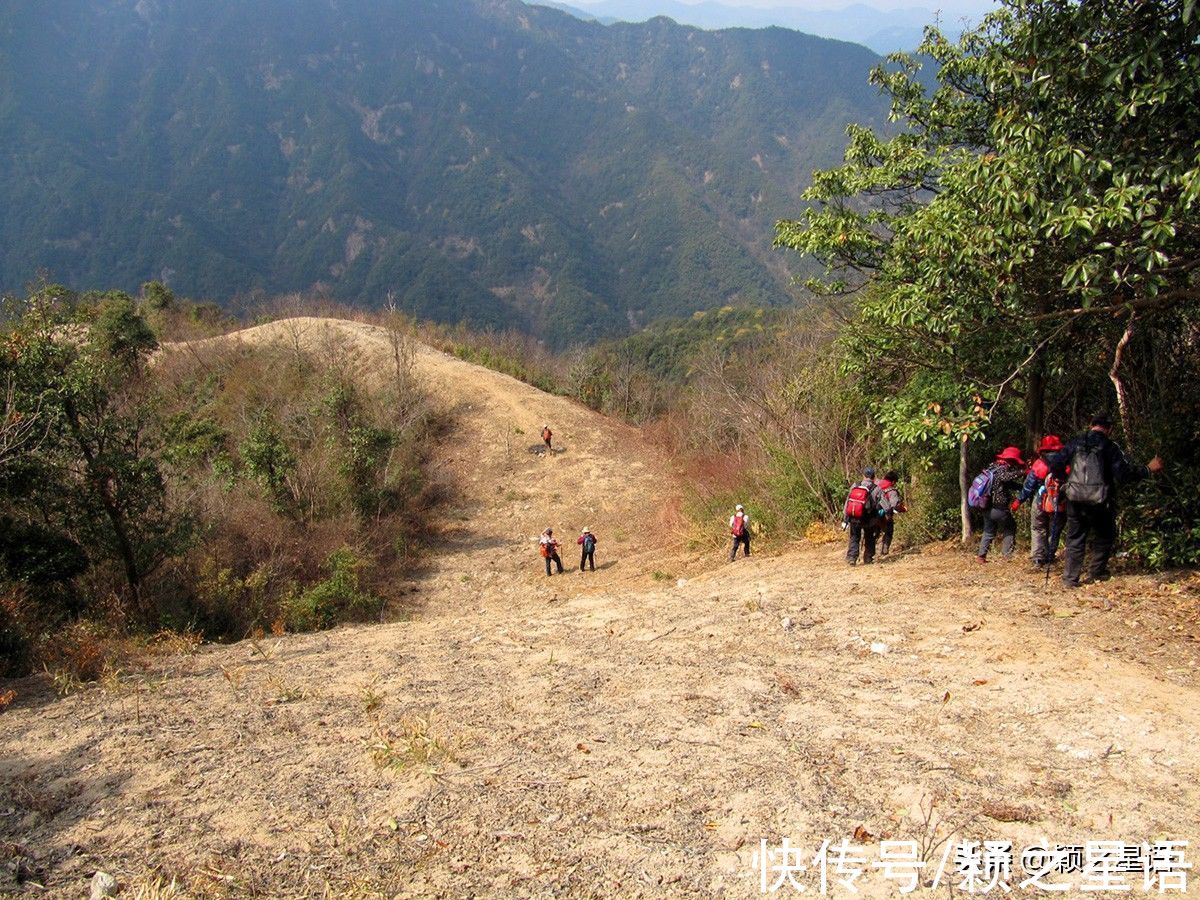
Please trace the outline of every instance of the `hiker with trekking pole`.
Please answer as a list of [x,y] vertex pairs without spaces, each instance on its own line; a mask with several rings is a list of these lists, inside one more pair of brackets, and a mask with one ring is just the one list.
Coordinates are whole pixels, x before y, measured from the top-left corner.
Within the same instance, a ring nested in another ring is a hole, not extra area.
[[541,555],[545,561],[546,576],[552,575],[551,566],[552,562],[557,565],[557,574],[564,574],[563,565],[558,551],[559,543],[554,537],[552,528],[547,527],[540,537],[539,542]]
[[1075,438],[1049,460],[1050,472],[1062,482],[1062,493],[1066,501],[1066,545],[1062,582],[1066,588],[1079,587],[1089,535],[1093,538],[1086,582],[1104,581],[1110,577],[1108,565],[1116,539],[1117,490],[1120,485],[1133,484],[1163,470],[1163,461],[1157,454],[1145,465],[1138,465],[1129,460],[1120,446],[1110,436],[1114,422],[1108,413],[1100,412],[1092,418],[1089,431]]

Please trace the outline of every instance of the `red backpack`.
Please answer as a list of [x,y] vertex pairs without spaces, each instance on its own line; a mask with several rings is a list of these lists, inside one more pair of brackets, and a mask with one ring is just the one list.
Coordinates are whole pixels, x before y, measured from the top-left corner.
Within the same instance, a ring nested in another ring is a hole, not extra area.
[[1060,482],[1052,475],[1047,475],[1045,479],[1041,497],[1040,507],[1043,512],[1052,515],[1058,513],[1060,508],[1059,492],[1060,488]]
[[871,491],[864,484],[856,484],[850,491],[844,507],[844,514],[847,519],[863,519],[868,517],[873,513]]
[[731,532],[735,536],[740,537],[744,535],[745,531],[745,517],[741,514],[737,514],[734,518],[733,526]]

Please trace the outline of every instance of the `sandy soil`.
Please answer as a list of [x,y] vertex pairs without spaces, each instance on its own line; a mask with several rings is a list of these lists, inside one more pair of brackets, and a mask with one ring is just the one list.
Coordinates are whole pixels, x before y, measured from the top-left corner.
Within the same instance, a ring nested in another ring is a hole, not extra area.
[[[1058,842],[1191,840],[1200,837],[1199,753],[1200,580],[1193,574],[1122,578],[1069,594],[1015,563],[975,567],[969,555],[947,547],[900,553],[873,567],[846,568],[840,544],[779,546],[760,540],[751,559],[725,564],[720,550],[688,550],[677,534],[678,477],[632,429],[497,374],[422,348],[416,367],[457,422],[443,446],[442,470],[458,490],[441,545],[423,576],[396,588],[396,609],[416,610],[409,621],[271,638],[148,660],[146,671],[59,698],[44,679],[9,683],[19,697],[0,717],[0,892],[78,898],[97,869],[116,875],[126,896],[760,896],[755,851],[786,838],[812,855],[825,840],[861,844],[869,868],[886,840],[914,841],[931,879],[945,849],[967,839]],[[305,342],[330,331],[351,342],[365,370],[384,364],[386,340],[368,325],[303,320]],[[547,523],[568,540],[567,574],[546,579],[534,540]],[[598,533],[597,572],[580,573],[573,539],[586,524]],[[862,897],[897,896],[899,884],[875,868],[854,883]],[[527,452],[546,421],[566,451],[546,458]],[[243,340],[294,339],[295,322],[244,331]],[[796,878],[819,894],[812,871]]]

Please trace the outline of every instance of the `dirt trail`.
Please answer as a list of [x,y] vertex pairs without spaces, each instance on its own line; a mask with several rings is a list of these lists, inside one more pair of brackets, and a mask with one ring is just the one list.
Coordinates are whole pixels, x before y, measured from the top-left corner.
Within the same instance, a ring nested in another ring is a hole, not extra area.
[[[1164,619],[1160,609],[1196,609],[1197,578],[1121,579],[1068,596],[1013,564],[972,568],[965,555],[940,549],[900,555],[872,568],[846,569],[839,546],[785,548],[731,565],[647,546],[639,522],[658,530],[677,502],[674,477],[630,429],[498,374],[422,349],[417,370],[457,418],[444,463],[459,491],[444,550],[413,586],[421,600],[415,620],[219,647],[161,661],[158,672],[116,691],[97,688],[59,699],[37,679],[18,683],[19,700],[0,717],[0,890],[79,897],[93,871],[104,868],[133,889],[174,876],[190,896],[757,896],[761,888],[753,857],[761,839],[787,839],[813,853],[825,839],[863,844],[869,868],[884,839],[915,841],[936,868],[946,838],[1052,842],[1197,840],[1200,820],[1196,617]],[[531,541],[546,523],[572,538],[587,524],[600,534],[599,572],[546,579]],[[387,344],[377,328],[310,321],[353,339],[367,365],[376,365]],[[897,896],[899,887],[875,869],[856,882],[861,897]],[[545,421],[568,450],[548,459],[527,453]],[[246,341],[281,337],[279,324],[243,332]],[[812,872],[796,878],[819,893]],[[46,886],[18,888],[17,875]]]

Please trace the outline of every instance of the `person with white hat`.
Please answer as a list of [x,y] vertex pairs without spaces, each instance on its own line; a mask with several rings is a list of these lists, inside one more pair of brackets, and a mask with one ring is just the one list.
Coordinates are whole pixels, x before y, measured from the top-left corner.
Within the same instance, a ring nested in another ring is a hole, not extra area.
[[580,572],[585,571],[585,563],[590,564],[590,571],[595,571],[594,553],[597,541],[589,527],[584,527],[577,541],[581,548]]
[[739,503],[735,508],[735,512],[729,521],[729,527],[732,538],[732,543],[729,555],[730,562],[734,561],[739,545],[744,545],[744,555],[749,556],[751,551],[750,546],[750,517],[745,511],[743,505]]

